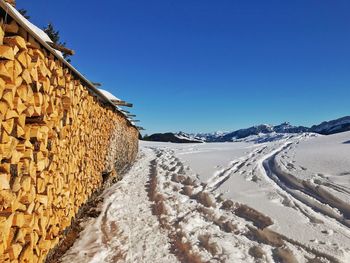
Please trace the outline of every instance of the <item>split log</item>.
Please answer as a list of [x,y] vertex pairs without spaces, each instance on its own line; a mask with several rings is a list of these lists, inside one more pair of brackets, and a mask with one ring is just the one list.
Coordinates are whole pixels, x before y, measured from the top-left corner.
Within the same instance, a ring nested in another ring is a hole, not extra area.
[[22,246],[19,244],[12,244],[8,250],[9,256],[11,260],[16,260],[18,259],[20,254],[22,250]]
[[0,58],[3,59],[14,60],[14,50],[11,46],[1,45],[0,46]]
[[9,190],[10,188],[10,174],[4,173],[0,173],[0,190]]
[[27,50],[27,46],[24,38],[20,36],[12,36],[8,37],[4,37],[3,42],[5,44],[12,47],[16,47],[20,49],[21,50]]
[[11,74],[11,72],[1,60],[0,63],[0,78],[1,78],[6,81],[9,82],[11,82],[13,78],[13,74]]

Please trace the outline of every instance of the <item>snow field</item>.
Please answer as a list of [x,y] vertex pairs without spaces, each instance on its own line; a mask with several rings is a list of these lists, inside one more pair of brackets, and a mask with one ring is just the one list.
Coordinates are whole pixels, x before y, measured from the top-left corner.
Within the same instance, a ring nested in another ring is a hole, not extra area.
[[[307,157],[304,148],[311,149],[307,144],[324,145],[323,152],[345,138],[334,137],[333,142],[321,143],[331,139],[322,136],[315,138],[309,134],[285,136],[274,141],[266,141],[259,138],[249,138],[245,141],[229,143],[191,144],[180,144],[141,142],[141,153],[136,163],[120,182],[105,190],[100,216],[85,223],[85,228],[74,245],[64,256],[63,261],[86,262],[350,262],[350,235],[347,219],[346,208],[340,209],[329,194],[339,193],[335,197],[345,201],[348,197],[349,186],[344,179],[340,185],[329,172],[336,171],[328,167],[328,176],[326,181],[322,181],[322,188],[317,188],[323,168],[321,163],[312,160],[312,150]],[[344,172],[338,166],[335,175],[344,176]],[[334,151],[342,155],[346,149],[343,144],[341,151]],[[334,160],[345,159],[341,155]],[[300,163],[298,158],[302,159],[305,163]],[[345,170],[350,166],[344,165]]]

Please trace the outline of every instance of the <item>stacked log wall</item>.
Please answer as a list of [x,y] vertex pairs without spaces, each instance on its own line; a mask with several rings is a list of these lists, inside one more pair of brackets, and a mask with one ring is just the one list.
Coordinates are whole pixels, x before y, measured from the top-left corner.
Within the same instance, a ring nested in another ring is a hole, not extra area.
[[86,202],[93,192],[100,188],[103,182],[103,173],[115,174],[134,161],[138,150],[138,130],[119,112],[111,106],[106,105],[90,93],[79,78],[49,51],[44,48],[14,21],[0,26],[0,159],[0,262],[43,262],[49,252],[60,240],[81,206]]

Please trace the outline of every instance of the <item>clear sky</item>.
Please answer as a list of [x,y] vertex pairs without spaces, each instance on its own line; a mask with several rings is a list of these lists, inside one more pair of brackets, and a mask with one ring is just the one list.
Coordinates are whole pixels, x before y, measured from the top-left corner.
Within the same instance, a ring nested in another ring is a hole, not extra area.
[[131,0],[79,1],[17,0],[17,8],[27,8],[33,23],[42,26],[51,20],[61,33],[61,37],[76,53],[71,63],[90,80],[103,83],[103,87],[121,98],[134,103],[133,111],[142,122],[142,126],[147,129],[146,133],[171,131],[204,132],[242,128],[261,123],[277,124],[286,121],[300,125],[309,125],[350,114],[350,0],[296,0],[290,1],[272,0]]

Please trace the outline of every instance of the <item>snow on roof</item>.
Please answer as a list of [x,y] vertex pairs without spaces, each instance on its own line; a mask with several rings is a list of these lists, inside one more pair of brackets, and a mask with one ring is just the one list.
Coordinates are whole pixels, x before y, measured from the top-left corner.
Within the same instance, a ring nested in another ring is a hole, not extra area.
[[[113,100],[122,101],[117,97],[115,96],[111,93],[110,92],[103,89],[99,89],[101,88],[97,89],[108,99],[111,101]],[[120,110],[123,110],[120,107],[116,106],[115,106],[118,110],[122,112],[123,115],[127,116],[127,114],[126,114]],[[135,126],[133,123],[131,124]],[[131,122],[130,119],[129,121]]]
[[[25,24],[45,42],[53,42],[50,38],[44,31],[33,24],[26,19],[22,14],[18,12],[16,8],[14,8],[11,4],[7,3],[6,2],[7,7],[11,9],[18,17],[21,21]],[[57,50],[54,50],[59,56],[63,57],[63,56],[61,52]]]
[[110,92],[103,89],[98,89],[102,94],[110,100],[116,100],[120,101],[120,99],[115,96],[111,93]]

